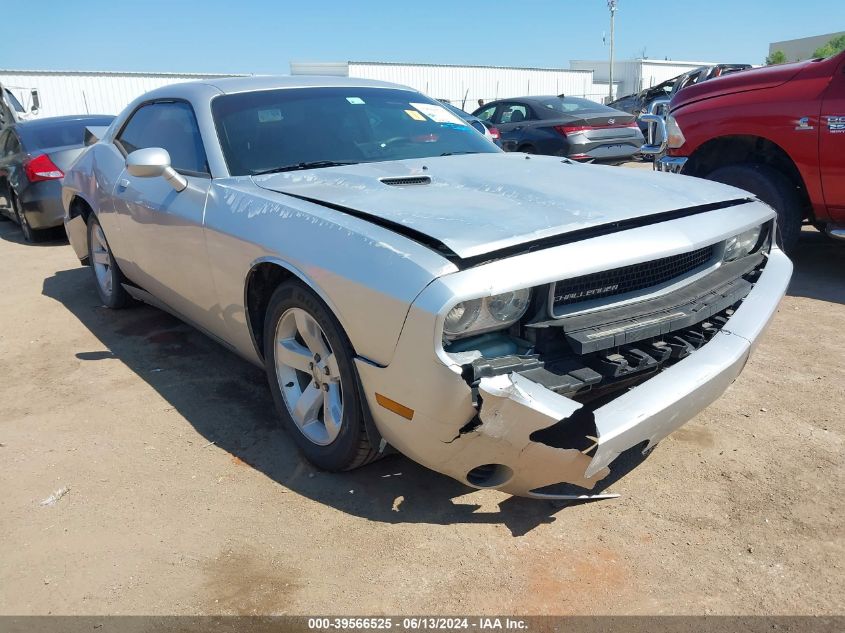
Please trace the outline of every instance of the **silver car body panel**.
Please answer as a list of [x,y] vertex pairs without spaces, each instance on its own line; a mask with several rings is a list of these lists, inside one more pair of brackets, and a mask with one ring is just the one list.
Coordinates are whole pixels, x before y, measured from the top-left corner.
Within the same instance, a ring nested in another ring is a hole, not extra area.
[[[667,179],[658,174],[621,170],[608,171],[548,156],[513,154],[479,154],[363,164],[255,177],[256,184],[270,190],[294,194],[358,210],[426,234],[444,244],[463,259],[569,232],[690,207],[711,204],[749,195],[737,189],[733,195],[721,184],[699,180],[693,187],[688,180]],[[381,179],[426,176],[431,177],[431,184],[400,187],[385,184]]]
[[[87,254],[85,224],[76,201],[84,201],[99,218],[121,271],[142,290],[136,293],[192,322],[255,364],[261,364],[261,332],[251,332],[246,289],[258,266],[278,266],[314,289],[334,313],[355,349],[357,368],[375,425],[386,441],[420,463],[478,487],[466,474],[481,464],[500,464],[502,476],[483,484],[516,494],[548,496],[536,489],[564,481],[591,489],[619,453],[643,442],[654,443],[706,406],[735,378],[784,291],[792,265],[775,247],[761,276],[722,332],[693,354],[594,411],[597,445],[594,455],[531,441],[530,433],[579,415],[584,406],[515,374],[482,380],[483,403],[475,407],[459,356],[447,354],[442,345],[443,318],[457,302],[666,257],[716,243],[776,217],[772,209],[742,191],[713,182],[597,166],[567,164],[550,157],[491,154],[441,157],[309,170],[262,177],[230,176],[216,136],[209,103],[222,93],[309,86],[397,87],[391,84],[343,78],[236,78],[168,86],[141,97],[119,116],[100,141],[89,146],[65,175],[63,194],[68,235],[79,258]],[[193,105],[208,160],[211,178],[188,177],[188,190],[177,193],[161,179],[130,177],[113,139],[134,108],[154,99],[185,99]],[[612,228],[620,222],[700,206],[702,211],[623,230]],[[609,225],[600,235],[534,248],[538,239]],[[424,174],[432,178],[429,185],[396,187],[380,179]],[[377,392],[414,411],[410,420],[379,404]],[[445,256],[419,235],[446,245],[457,257]],[[491,259],[464,266],[464,259],[488,255]],[[477,416],[481,423],[469,433],[460,431]],[[509,246],[518,251],[496,255]]]

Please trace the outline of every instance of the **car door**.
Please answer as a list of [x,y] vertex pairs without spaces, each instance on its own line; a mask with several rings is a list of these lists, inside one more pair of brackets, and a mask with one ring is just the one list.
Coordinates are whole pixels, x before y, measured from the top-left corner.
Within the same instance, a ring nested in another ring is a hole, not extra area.
[[819,146],[821,178],[825,203],[835,223],[845,223],[845,55],[842,60],[837,68],[823,97],[820,122]]
[[514,102],[501,103],[494,118],[494,123],[500,133],[500,137],[503,149],[507,151],[516,151],[519,147],[524,135],[523,131],[526,125],[526,122],[532,120],[532,110],[525,104]]
[[217,302],[213,289],[203,227],[205,207],[211,181],[204,148],[192,107],[185,101],[156,101],[139,106],[115,137],[115,144],[124,156],[142,148],[161,147],[169,152],[172,167],[187,179],[188,187],[179,193],[162,177],[134,177],[125,168],[116,181],[113,197],[123,242],[131,251],[133,280],[181,316],[208,330],[215,321]]

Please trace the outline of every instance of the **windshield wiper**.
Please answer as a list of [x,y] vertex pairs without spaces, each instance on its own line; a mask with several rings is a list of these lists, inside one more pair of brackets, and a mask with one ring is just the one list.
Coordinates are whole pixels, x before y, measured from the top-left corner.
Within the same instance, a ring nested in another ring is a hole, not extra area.
[[251,175],[264,175],[274,173],[318,168],[340,166],[359,164],[355,161],[329,161],[321,161],[301,162],[297,164],[278,167],[261,171],[255,172]]

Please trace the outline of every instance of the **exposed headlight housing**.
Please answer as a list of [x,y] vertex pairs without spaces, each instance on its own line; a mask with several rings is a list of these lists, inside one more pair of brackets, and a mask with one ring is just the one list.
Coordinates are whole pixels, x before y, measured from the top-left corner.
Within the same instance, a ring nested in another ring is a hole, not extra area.
[[481,299],[476,299],[464,301],[457,304],[448,312],[444,320],[444,336],[448,339],[454,339],[489,331],[507,328],[521,318],[525,313],[528,307],[530,299],[530,289],[521,289],[495,295]]
[[668,115],[665,120],[667,139],[667,144],[668,148],[676,149],[682,147],[685,143],[685,138],[678,123],[673,115]]
[[761,241],[761,234],[764,227],[760,225],[738,234],[726,240],[723,261],[734,261],[748,255],[756,250]]

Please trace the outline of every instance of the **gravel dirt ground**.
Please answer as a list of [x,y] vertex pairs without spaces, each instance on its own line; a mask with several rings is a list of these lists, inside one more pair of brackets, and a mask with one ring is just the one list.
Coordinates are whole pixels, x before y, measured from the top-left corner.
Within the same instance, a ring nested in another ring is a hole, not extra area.
[[[319,473],[302,460],[285,434],[274,427],[274,413],[263,373],[172,317],[144,305],[114,313],[100,306],[88,268],[80,267],[65,240],[25,245],[15,224],[0,221],[0,491],[0,614],[452,614],[835,614],[845,612],[842,454],[845,429],[845,346],[845,249],[812,230],[804,232],[788,297],[746,369],[727,394],[607,487],[621,499],[577,505],[512,498],[494,491],[474,491],[396,455],[350,474]],[[67,492],[51,506],[41,502],[63,488]]]

